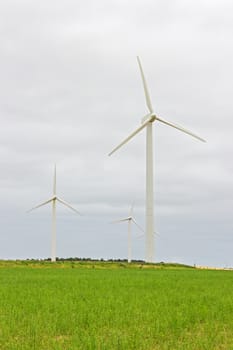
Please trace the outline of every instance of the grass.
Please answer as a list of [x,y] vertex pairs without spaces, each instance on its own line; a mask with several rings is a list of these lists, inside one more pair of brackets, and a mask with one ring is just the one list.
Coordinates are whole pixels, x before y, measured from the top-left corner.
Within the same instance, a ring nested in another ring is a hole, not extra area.
[[133,264],[129,267],[127,263],[60,262],[54,264],[34,262],[0,262],[0,350],[7,350],[78,350],[109,350],[113,349],[152,350],[169,349],[174,350],[233,349],[233,293],[232,289],[233,271],[212,271],[173,266],[160,266]]

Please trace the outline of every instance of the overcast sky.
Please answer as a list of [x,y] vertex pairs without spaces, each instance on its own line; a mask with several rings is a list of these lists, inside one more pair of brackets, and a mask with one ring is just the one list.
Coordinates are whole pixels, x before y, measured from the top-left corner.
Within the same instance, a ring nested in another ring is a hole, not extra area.
[[[233,4],[231,0],[136,0],[129,2],[121,0],[80,0],[42,0],[38,2],[27,0],[8,0],[0,3],[0,107],[1,111],[0,146],[0,259],[45,258],[50,256],[51,226],[51,205],[27,214],[26,210],[51,197],[52,193],[53,167],[57,163],[57,194],[84,214],[79,216],[58,204],[57,256],[62,257],[127,258],[127,227],[125,223],[115,225],[110,222],[128,215],[130,206],[134,201],[134,217],[141,226],[145,227],[145,129],[110,158],[107,154],[140,124],[142,117],[148,113],[136,56],[140,55],[155,112],[160,116],[188,128],[207,140],[206,144],[165,125],[154,122],[155,230],[160,233],[155,240],[155,260],[214,266],[233,266],[233,136],[233,43]],[[145,259],[145,243],[136,226],[133,230],[133,259]]]

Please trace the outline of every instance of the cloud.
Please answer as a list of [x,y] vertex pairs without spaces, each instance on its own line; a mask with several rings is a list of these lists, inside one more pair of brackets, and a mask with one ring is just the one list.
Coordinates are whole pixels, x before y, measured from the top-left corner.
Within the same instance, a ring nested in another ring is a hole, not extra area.
[[[111,227],[108,222],[127,213],[131,203],[135,202],[135,213],[142,226],[145,220],[145,129],[113,156],[108,157],[108,153],[141,123],[141,118],[148,113],[136,58],[140,54],[154,107],[158,115],[192,130],[207,140],[206,145],[164,125],[154,122],[154,147],[155,217],[156,227],[162,234],[156,241],[156,259],[166,261],[178,258],[183,262],[223,265],[233,263],[228,247],[231,235],[232,173],[231,156],[233,149],[231,130],[233,125],[231,114],[232,108],[232,48],[230,44],[232,29],[232,3],[228,1],[197,1],[193,3],[180,0],[134,1],[133,7],[121,1],[42,1],[36,4],[25,0],[20,2],[11,0],[0,5],[1,60],[0,105],[1,116],[0,143],[1,172],[0,177],[1,198],[0,203],[2,226],[1,242],[3,258],[40,257],[49,255],[50,209],[46,208],[27,216],[24,211],[52,194],[53,164],[57,163],[59,194],[85,214],[80,220],[59,207],[59,254],[63,256],[74,255],[98,257],[125,257],[127,252],[123,226]],[[134,258],[144,258],[144,240],[135,240]],[[208,237],[213,237],[210,250]]]

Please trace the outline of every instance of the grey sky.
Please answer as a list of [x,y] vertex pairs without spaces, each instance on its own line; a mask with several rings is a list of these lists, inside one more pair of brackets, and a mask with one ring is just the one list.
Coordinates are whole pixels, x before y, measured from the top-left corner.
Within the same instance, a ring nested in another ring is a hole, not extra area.
[[[233,79],[233,3],[229,1],[167,1],[76,1],[50,0],[37,2],[9,0],[0,4],[0,32],[1,36],[0,55],[0,102],[2,126],[0,130],[0,188],[1,192],[0,205],[0,258],[41,258],[50,256],[51,207],[43,208],[30,214],[25,214],[29,208],[48,198],[52,192],[53,163],[57,162],[57,177],[58,194],[84,214],[81,218],[59,206],[58,213],[58,233],[57,254],[62,257],[75,256],[99,258],[125,258],[127,253],[126,225],[109,225],[112,220],[127,215],[131,203],[135,202],[135,218],[144,227],[145,179],[145,131],[140,134],[111,157],[106,156],[116,145],[140,124],[141,119],[147,112],[136,56],[140,56],[148,83],[154,109],[158,115],[190,129],[209,141],[205,144],[164,125],[154,123],[155,191],[155,214],[156,230],[161,234],[156,239],[156,261],[172,261],[221,266],[233,266],[233,225],[232,221],[233,199],[232,161],[233,143],[232,133],[233,121],[232,83]],[[144,240],[136,238],[140,233],[134,229],[133,258],[144,259]]]

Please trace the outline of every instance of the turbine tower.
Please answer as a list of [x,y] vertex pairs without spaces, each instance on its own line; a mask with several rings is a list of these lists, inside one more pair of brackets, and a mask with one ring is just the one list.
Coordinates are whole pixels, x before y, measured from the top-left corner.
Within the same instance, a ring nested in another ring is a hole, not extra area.
[[59,197],[57,196],[56,191],[56,165],[55,163],[54,169],[53,188],[53,196],[44,202],[36,206],[29,210],[29,212],[45,205],[49,203],[52,203],[52,228],[51,247],[51,261],[54,262],[56,261],[56,203],[57,201],[69,208],[80,215],[80,213],[74,208],[69,204]]
[[153,179],[153,135],[152,133],[153,129],[152,127],[154,122],[157,121],[179,130],[205,143],[205,140],[186,129],[178,125],[165,120],[157,116],[154,112],[151,101],[146,81],[142,67],[139,57],[137,57],[145,94],[146,104],[150,113],[143,117],[141,121],[141,125],[108,154],[111,155],[125,144],[130,140],[143,129],[146,128],[146,247],[145,262],[154,262],[154,202]]
[[133,222],[143,233],[145,231],[138,225],[136,221],[133,217],[133,204],[130,209],[129,216],[125,218],[114,221],[113,222],[113,223],[128,222],[128,263],[131,263],[132,257],[132,251],[131,234],[131,226]]

